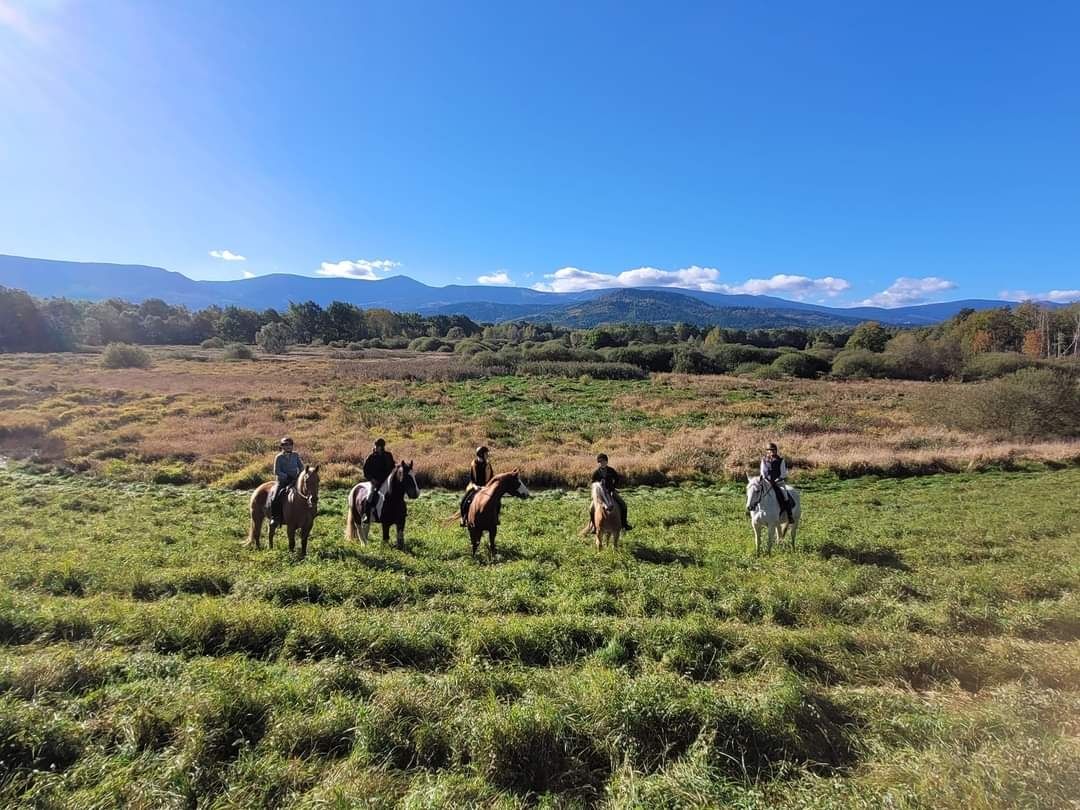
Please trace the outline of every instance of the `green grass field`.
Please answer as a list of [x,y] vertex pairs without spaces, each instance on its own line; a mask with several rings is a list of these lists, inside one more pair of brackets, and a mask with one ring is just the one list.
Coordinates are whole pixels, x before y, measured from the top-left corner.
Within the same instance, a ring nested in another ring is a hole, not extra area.
[[579,535],[587,506],[583,491],[550,491],[506,504],[497,558],[471,558],[463,531],[444,522],[457,503],[452,493],[427,492],[411,506],[407,551],[342,541],[344,491],[325,491],[308,558],[298,563],[284,550],[246,550],[246,494],[213,489],[118,483],[11,468],[0,471],[4,542],[0,548],[0,803],[13,807],[568,807],[1071,807],[1080,793],[1080,529],[1080,470],[807,482],[800,548],[755,559],[740,486],[628,489],[634,529],[620,551],[598,552]]

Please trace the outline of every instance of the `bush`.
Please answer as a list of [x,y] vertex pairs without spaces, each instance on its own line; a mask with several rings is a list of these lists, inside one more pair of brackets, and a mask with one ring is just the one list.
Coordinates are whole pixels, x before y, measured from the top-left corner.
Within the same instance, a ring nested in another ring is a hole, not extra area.
[[1011,374],[1023,369],[1041,365],[1038,360],[1015,352],[992,352],[974,355],[964,364],[961,373],[961,378],[966,381],[985,380],[996,378]]
[[247,345],[239,343],[233,343],[226,346],[224,350],[224,358],[230,360],[251,360],[254,356],[252,349]]
[[647,378],[646,372],[637,366],[620,363],[586,362],[570,361],[565,362],[545,361],[522,363],[518,368],[518,373],[531,376],[551,376],[575,379],[586,375],[594,379],[621,380],[638,380]]
[[699,350],[680,345],[674,352],[671,371],[682,374],[706,374],[723,373],[726,369],[717,366],[710,357]]
[[205,349],[219,349],[224,348],[225,344],[223,340],[219,337],[212,337],[205,340],[200,343],[200,348]]
[[932,392],[921,401],[921,409],[927,417],[951,427],[1023,439],[1080,436],[1080,387],[1076,375],[1059,369],[1045,368],[1027,368],[988,382],[953,387]]
[[673,367],[675,351],[672,347],[668,346],[646,344],[627,347],[622,347],[605,349],[602,353],[609,362],[628,363],[651,372],[670,372]]
[[783,375],[805,378],[813,378],[822,373],[828,372],[830,367],[828,362],[808,353],[802,352],[783,353],[772,362],[771,368]]
[[877,353],[862,349],[846,349],[837,355],[832,366],[832,375],[843,378],[903,378],[907,376],[902,364],[896,357],[881,353]]
[[284,354],[287,350],[288,342],[291,337],[291,331],[284,323],[268,323],[261,327],[256,335],[256,342],[264,352],[271,354]]
[[408,344],[408,349],[412,351],[425,352],[432,352],[441,350],[445,346],[449,347],[452,351],[452,346],[438,338],[432,337],[421,337],[413,340]]
[[150,353],[138,346],[121,343],[110,343],[103,352],[102,359],[102,367],[110,369],[133,368],[149,368],[153,363]]
[[732,371],[741,364],[749,362],[760,363],[772,363],[780,354],[777,350],[741,344],[720,344],[708,350],[707,355],[711,362],[712,367],[716,370],[712,373],[727,373]]
[[868,321],[859,324],[855,329],[846,344],[846,348],[853,349],[859,349],[877,353],[884,351],[890,336],[887,330],[875,321]]

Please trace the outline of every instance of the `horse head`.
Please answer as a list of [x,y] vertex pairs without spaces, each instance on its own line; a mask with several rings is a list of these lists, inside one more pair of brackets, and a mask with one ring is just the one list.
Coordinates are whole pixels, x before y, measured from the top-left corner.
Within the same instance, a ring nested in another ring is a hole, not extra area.
[[299,477],[297,483],[297,490],[306,501],[311,509],[316,509],[318,504],[318,495],[320,479],[319,474],[320,465],[306,466],[304,470]]
[[395,474],[399,482],[403,484],[405,495],[411,499],[419,498],[420,490],[413,471],[414,462],[412,460],[408,461],[404,460],[399,463]]
[[747,499],[746,506],[746,512],[751,511],[759,505],[763,494],[763,488],[760,486],[762,478],[749,475],[747,475],[748,482],[746,488]]
[[519,475],[519,471],[516,469],[512,471],[509,480],[512,486],[507,491],[515,497],[526,499],[530,497],[530,493]]

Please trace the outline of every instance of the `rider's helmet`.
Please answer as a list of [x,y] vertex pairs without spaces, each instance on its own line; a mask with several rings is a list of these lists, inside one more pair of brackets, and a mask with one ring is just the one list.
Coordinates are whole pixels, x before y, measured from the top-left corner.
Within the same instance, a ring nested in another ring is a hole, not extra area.
[[776,442],[769,442],[766,447],[766,451],[778,452],[778,448]]
[[608,457],[605,453],[601,453],[597,455],[596,459],[598,463],[605,463],[608,461]]
[[488,446],[481,446],[476,449],[476,455],[479,457],[486,457],[489,451]]
[[386,444],[386,440],[380,437],[375,440],[374,446],[380,448],[384,448]]
[[279,444],[283,448],[293,447],[293,442],[292,437],[286,436],[281,439]]

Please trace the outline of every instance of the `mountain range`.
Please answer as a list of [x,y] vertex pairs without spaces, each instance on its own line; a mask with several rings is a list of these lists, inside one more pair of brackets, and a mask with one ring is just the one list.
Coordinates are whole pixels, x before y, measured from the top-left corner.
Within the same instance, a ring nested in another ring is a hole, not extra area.
[[948,319],[964,308],[982,309],[1012,305],[1008,301],[971,299],[886,309],[875,307],[831,307],[768,296],[738,295],[674,288],[622,288],[563,293],[544,292],[521,287],[466,285],[430,286],[403,275],[368,281],[275,274],[234,281],[199,281],[159,267],[50,260],[0,255],[0,286],[21,289],[38,298],[60,297],[90,300],[117,298],[137,302],[153,297],[198,310],[212,305],[284,310],[290,302],[314,301],[324,307],[337,299],[365,308],[383,307],[391,310],[427,314],[461,314],[483,323],[516,320],[542,321],[570,327],[589,327],[607,323],[644,322],[660,325],[679,322],[745,328],[795,326],[810,327],[845,326],[869,319],[900,326],[928,325]]

